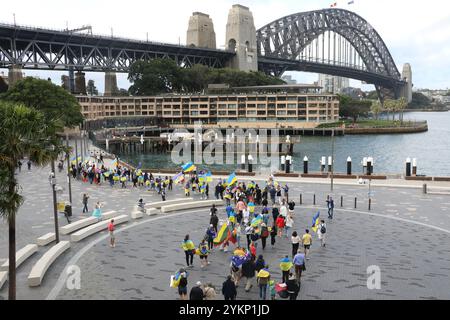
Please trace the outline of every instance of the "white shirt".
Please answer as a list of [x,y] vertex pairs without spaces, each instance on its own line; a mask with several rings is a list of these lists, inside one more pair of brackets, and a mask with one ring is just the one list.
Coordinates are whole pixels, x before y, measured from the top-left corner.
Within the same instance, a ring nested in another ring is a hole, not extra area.
[[297,244],[302,242],[300,241],[302,241],[300,236],[296,235],[298,236],[294,237],[292,235],[291,240],[292,244]]
[[284,216],[282,217],[287,217],[287,207],[285,206],[281,206],[280,209],[280,215]]

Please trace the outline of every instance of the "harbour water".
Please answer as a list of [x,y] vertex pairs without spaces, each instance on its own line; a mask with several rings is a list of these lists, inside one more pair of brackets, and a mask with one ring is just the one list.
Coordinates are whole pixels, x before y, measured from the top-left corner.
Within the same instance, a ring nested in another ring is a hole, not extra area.
[[[404,172],[405,161],[408,157],[417,159],[419,175],[438,176],[450,176],[450,112],[411,112],[404,115],[404,120],[427,120],[429,131],[424,133],[406,134],[354,135],[338,136],[334,138],[335,162],[335,172],[345,172],[347,156],[352,158],[354,171],[356,173],[362,172],[362,159],[369,156],[374,158],[374,173],[393,174],[400,174]],[[300,142],[294,145],[293,170],[300,173],[303,169],[303,159],[306,155],[309,159],[309,171],[320,171],[320,160],[322,156],[331,156],[332,150],[332,137],[314,136],[316,137],[300,137]],[[118,155],[121,159],[135,166],[141,161],[143,168],[181,168],[172,162],[169,154],[137,154],[135,155]],[[238,169],[240,165],[211,165],[199,164],[199,168],[232,171]],[[254,165],[254,171],[263,173],[269,172],[271,168]]]

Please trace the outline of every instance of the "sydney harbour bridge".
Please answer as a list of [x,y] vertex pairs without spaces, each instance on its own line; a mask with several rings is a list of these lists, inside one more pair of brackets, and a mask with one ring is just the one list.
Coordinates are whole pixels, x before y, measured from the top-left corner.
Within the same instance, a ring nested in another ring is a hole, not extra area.
[[[251,13],[247,7],[234,5],[229,14],[225,50],[215,49],[215,36],[209,15],[196,12],[191,19],[187,45],[177,45],[82,33],[66,30],[61,31],[4,24],[0,24],[0,68],[9,68],[9,79],[11,83],[19,79],[23,69],[66,70],[84,82],[84,72],[105,72],[105,95],[114,84],[108,83],[115,80],[115,72],[128,72],[130,65],[137,60],[148,60],[156,58],[167,58],[175,60],[178,65],[185,67],[201,64],[214,68],[231,67],[243,70],[257,70],[280,77],[285,71],[301,71],[327,74],[360,80],[375,86],[381,99],[405,97],[410,100],[411,90],[411,72],[409,66],[400,73],[384,41],[375,29],[365,20],[353,12],[341,9],[325,9],[293,14],[276,20],[256,30]],[[202,24],[206,21],[204,25],[195,27],[196,23]],[[208,20],[211,25],[208,31]]]

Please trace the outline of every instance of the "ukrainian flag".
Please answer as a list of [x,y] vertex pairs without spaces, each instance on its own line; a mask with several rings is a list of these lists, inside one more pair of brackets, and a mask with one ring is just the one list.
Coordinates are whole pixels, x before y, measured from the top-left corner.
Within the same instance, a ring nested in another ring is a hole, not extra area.
[[260,225],[263,221],[262,222],[262,217],[263,216],[259,215],[254,218],[253,218],[251,222],[251,226],[255,228],[260,226]]
[[233,172],[234,173],[230,174],[227,180],[227,186],[230,186],[236,183],[237,182],[237,178],[235,173]]
[[213,181],[212,177],[212,173],[210,171],[205,174],[206,182],[211,182]]
[[214,245],[217,246],[221,245],[222,243],[226,241],[228,237],[229,229],[228,225],[225,223],[224,223],[218,233],[216,237],[213,241]]
[[314,216],[312,222],[312,230],[317,233],[320,222],[320,218],[319,220],[320,215],[320,211],[318,211]]
[[182,243],[182,247],[184,251],[193,250],[195,249],[195,246],[193,242],[191,241],[193,240],[186,240],[188,241],[183,241]]
[[186,164],[182,166],[182,171],[187,172],[185,173],[189,172],[194,171],[197,169],[195,165],[191,162],[190,162],[186,163]]
[[288,271],[294,266],[288,257],[286,257],[280,260],[280,269],[283,271]]
[[76,163],[77,161],[80,162],[82,158],[81,159],[81,155],[80,157],[79,155],[77,159],[75,155],[73,158],[72,156],[71,163],[77,164]]
[[112,166],[116,166],[117,168],[118,164],[117,159],[114,159],[111,164]]
[[268,278],[270,275],[269,271],[266,269],[262,269],[258,272],[257,277],[262,278]]
[[180,183],[183,179],[183,175],[181,171],[180,173],[177,174],[172,178],[173,180],[176,184]]

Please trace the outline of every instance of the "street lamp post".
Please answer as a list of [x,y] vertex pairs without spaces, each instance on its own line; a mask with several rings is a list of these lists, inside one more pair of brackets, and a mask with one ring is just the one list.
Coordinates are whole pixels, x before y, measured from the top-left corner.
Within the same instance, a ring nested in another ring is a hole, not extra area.
[[331,154],[332,152],[331,173],[331,191],[333,191],[334,187],[334,128],[332,131],[332,149]]
[[[67,176],[69,191],[69,200],[71,207],[72,205],[72,197],[71,182],[70,165],[70,153],[71,152],[67,151]],[[66,132],[66,147],[69,148],[69,142],[68,135]]]
[[49,179],[49,181],[52,187],[53,199],[54,219],[55,225],[55,229],[56,243],[59,243],[58,217],[57,206],[56,186],[56,182],[55,167],[54,158],[51,161],[51,173]]

